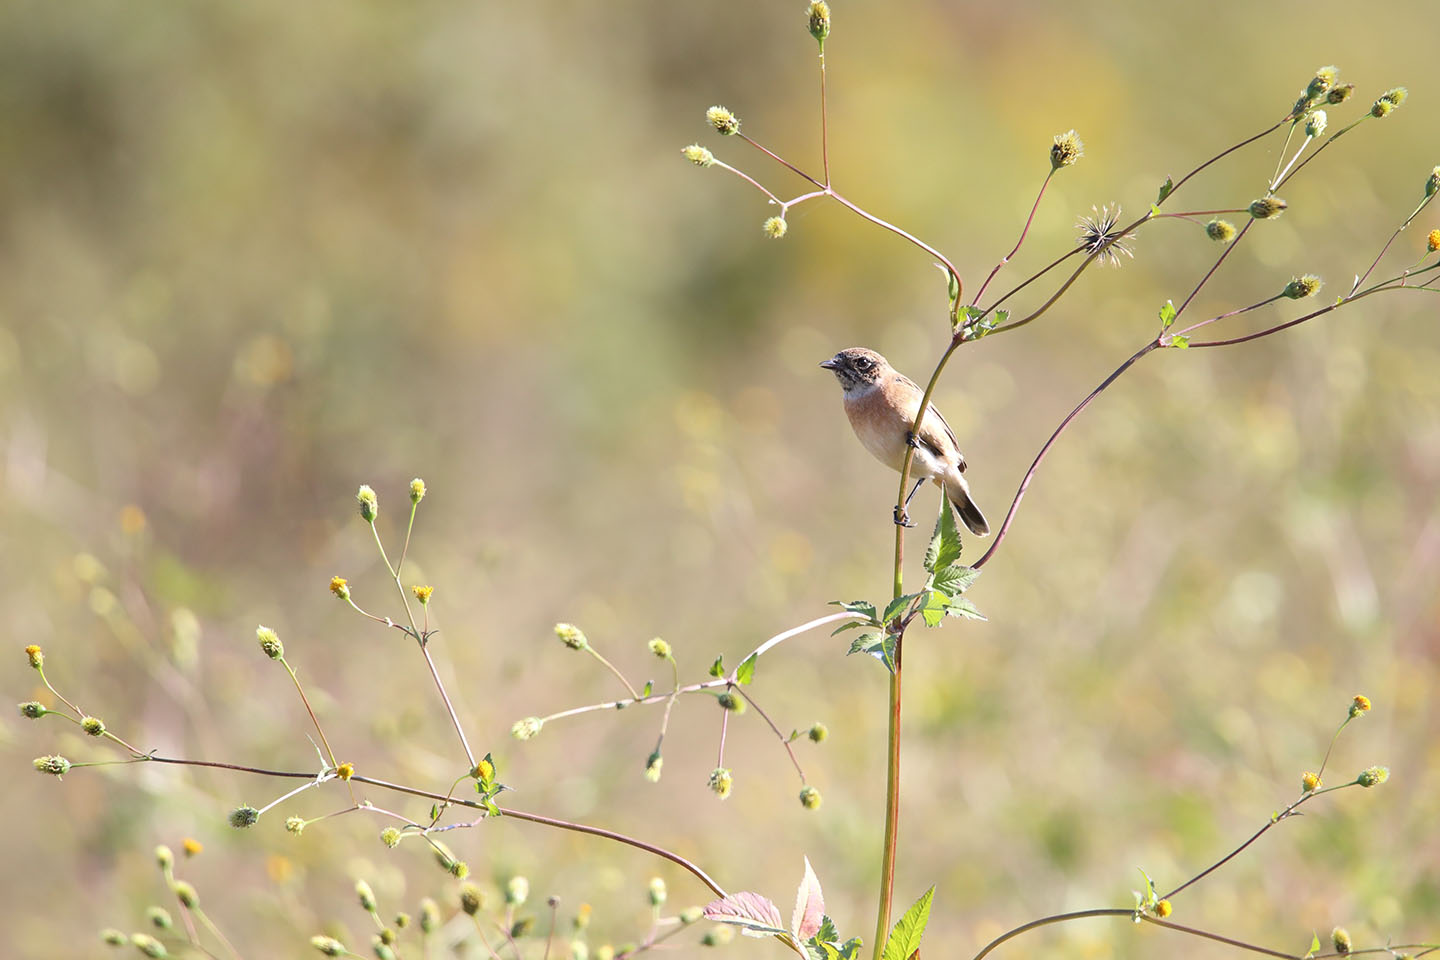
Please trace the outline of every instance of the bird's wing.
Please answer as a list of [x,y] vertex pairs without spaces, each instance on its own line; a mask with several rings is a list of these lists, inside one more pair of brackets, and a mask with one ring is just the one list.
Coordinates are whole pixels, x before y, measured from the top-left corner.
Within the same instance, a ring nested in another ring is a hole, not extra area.
[[[961,472],[965,472],[967,465],[963,455],[959,450],[958,439],[932,400],[928,407],[924,422],[918,433],[919,441],[941,459],[945,459],[945,446],[944,439],[948,438],[950,448],[955,450],[959,460],[958,467]],[[923,390],[909,378],[897,373],[896,377],[915,392],[917,413],[920,401],[923,397]],[[939,430],[935,427],[938,421]]]

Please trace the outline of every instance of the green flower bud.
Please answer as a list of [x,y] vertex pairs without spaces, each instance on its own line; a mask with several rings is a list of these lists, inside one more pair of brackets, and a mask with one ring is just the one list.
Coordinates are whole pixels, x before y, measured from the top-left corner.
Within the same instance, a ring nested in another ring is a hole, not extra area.
[[417,504],[423,499],[426,494],[426,486],[423,479],[416,477],[410,483],[410,498],[413,504]]
[[816,722],[808,731],[808,736],[811,741],[818,744],[823,742],[829,737],[828,728],[824,723]]
[[460,892],[460,904],[463,911],[468,915],[474,915],[484,908],[485,904],[484,894],[480,887],[472,882],[466,882],[461,885]]
[[387,827],[381,831],[380,837],[383,843],[389,848],[395,848],[400,842],[402,838],[402,833],[398,828],[392,827]]
[[431,934],[439,927],[441,920],[438,906],[434,900],[429,898],[423,898],[420,905],[420,917],[419,924],[423,933]]
[[683,148],[682,153],[685,158],[696,165],[703,168],[713,165],[715,161],[713,153],[708,149],[698,144],[693,144]]
[[666,884],[663,878],[659,877],[654,877],[649,881],[648,888],[648,897],[650,905],[657,908],[663,905],[666,901],[668,896],[668,892]]
[[1338,77],[1338,70],[1333,66],[1327,66],[1318,69],[1315,75],[1307,86],[1305,93],[1306,98],[1313,101],[1328,93],[1334,86]]
[[176,897],[177,901],[185,908],[192,909],[198,906],[198,893],[193,885],[185,881],[176,881],[172,886],[172,892]]
[[369,485],[361,485],[357,491],[356,498],[360,514],[365,521],[373,523],[378,513],[378,498],[374,490]]
[[275,631],[262,625],[257,627],[256,632],[257,640],[262,651],[267,657],[273,660],[281,660],[284,655],[283,645]]
[[657,637],[648,642],[648,647],[651,653],[657,657],[663,659],[670,659],[672,652],[669,642]]
[[1313,138],[1321,136],[1324,132],[1326,128],[1328,120],[1325,110],[1314,110],[1306,119],[1305,133],[1307,137]]
[[686,908],[680,912],[679,918],[683,925],[692,925],[700,920],[703,916],[703,909],[697,906],[692,906]]
[[228,819],[229,824],[235,829],[244,829],[254,825],[258,821],[259,813],[257,809],[247,805],[241,805],[230,812]]
[[528,879],[518,875],[511,878],[506,885],[505,894],[506,904],[510,906],[522,906],[528,898],[530,890]]
[[828,38],[831,28],[831,15],[829,5],[823,0],[812,0],[808,13],[808,27],[812,36],[822,44]]
[[819,791],[815,788],[811,786],[806,786],[800,791],[799,798],[801,803],[804,808],[812,811],[818,809],[821,805],[822,801],[822,797]]
[[733,777],[731,771],[726,768],[717,767],[710,774],[708,780],[708,787],[722,800],[728,798],[733,789]]
[[32,761],[35,769],[39,772],[60,778],[71,769],[71,763],[67,758],[57,755],[49,755],[36,758]]
[[17,705],[20,714],[24,717],[32,719],[39,719],[49,712],[40,702],[37,701],[21,702]]
[[163,958],[168,956],[168,951],[161,942],[143,933],[135,933],[130,936],[130,941],[144,956],[152,958]]
[[1273,196],[1267,196],[1255,200],[1249,206],[1248,211],[1253,218],[1259,220],[1265,220],[1277,218],[1289,206],[1283,199]]
[[1336,926],[1332,931],[1331,940],[1333,945],[1337,953],[1344,954],[1349,954],[1353,947],[1351,936],[1345,928]]
[[301,836],[308,822],[303,818],[293,816],[286,819],[284,826],[286,831],[296,836]]
[[1322,285],[1321,279],[1315,275],[1307,274],[1292,279],[1283,290],[1282,296],[1294,300],[1306,298],[1312,296],[1319,291]]
[[1436,166],[1432,171],[1426,182],[1425,189],[1425,195],[1428,197],[1433,195],[1440,190],[1440,166]]
[[344,955],[348,952],[341,942],[331,937],[323,936],[315,936],[310,939],[311,946],[324,955],[331,957],[339,957]]
[[157,864],[162,871],[168,871],[173,867],[174,859],[173,851],[167,845],[157,845],[154,849],[153,853]]
[[555,634],[566,647],[578,651],[588,649],[588,640],[583,632],[573,624],[565,623],[557,623],[554,628]]
[[356,882],[354,889],[359,903],[366,912],[373,914],[377,912],[377,905],[373,890],[365,880],[361,879]]
[[106,726],[102,719],[90,716],[82,718],[81,726],[86,734],[97,737],[103,735],[106,731]]
[[1372,766],[1361,773],[1356,781],[1360,786],[1368,788],[1385,783],[1388,779],[1390,772],[1387,767],[1379,766]]
[[764,221],[762,225],[762,231],[769,239],[779,239],[784,237],[788,229],[788,225],[785,219],[779,216],[772,216]]
[[722,708],[728,711],[735,712],[737,715],[744,712],[745,708],[745,702],[733,693],[728,691],[717,695],[717,701]]
[[107,928],[102,930],[100,936],[102,941],[108,945],[118,947],[128,945],[130,939],[121,931],[114,928]]
[[517,740],[526,741],[537,735],[543,729],[543,722],[541,718],[532,716],[516,722],[511,729],[512,736]]
[[1234,238],[1237,232],[1233,224],[1223,219],[1213,219],[1206,224],[1206,232],[1210,239],[1219,242],[1228,242]]
[[164,908],[157,906],[151,906],[146,909],[146,917],[148,922],[155,928],[159,930],[169,930],[173,928],[173,921],[171,915]]
[[652,783],[660,780],[663,767],[663,757],[658,750],[649,755],[646,762],[644,773],[645,778]]
[[716,105],[709,108],[706,113],[706,120],[722,135],[733,135],[739,132],[741,124],[740,120],[730,111],[724,107]]

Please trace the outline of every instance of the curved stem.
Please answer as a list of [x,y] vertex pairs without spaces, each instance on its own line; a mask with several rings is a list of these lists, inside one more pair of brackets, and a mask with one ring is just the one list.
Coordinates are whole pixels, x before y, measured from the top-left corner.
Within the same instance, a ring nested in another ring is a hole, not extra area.
[[790,741],[764,710],[743,688],[738,686],[734,689],[754,708],[781,742],[797,772],[803,787],[807,782],[804,772],[799,763]]
[[1018,252],[1024,241],[1033,222],[1040,203],[1046,189],[1055,172],[1053,165],[1051,170],[1047,173],[1016,243],[1010,252],[997,263],[981,286],[972,301],[972,305],[978,304],[989,284],[999,272]]
[[1100,908],[1053,915],[1032,921],[1017,927],[993,939],[974,956],[971,960],[981,960],[1002,944],[1028,931],[1045,926],[1077,919],[1101,917],[1131,917],[1135,911],[1115,908]]

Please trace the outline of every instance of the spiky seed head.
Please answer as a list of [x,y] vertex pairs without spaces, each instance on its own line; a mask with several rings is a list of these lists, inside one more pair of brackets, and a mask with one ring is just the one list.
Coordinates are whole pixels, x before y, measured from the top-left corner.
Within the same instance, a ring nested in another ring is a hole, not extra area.
[[247,805],[241,805],[230,812],[227,819],[231,827],[238,829],[244,829],[254,825],[259,820],[259,811],[254,807]]
[[198,893],[193,885],[183,880],[177,880],[172,886],[172,891],[181,905],[188,909],[192,909],[198,906]]
[[485,907],[484,893],[477,884],[467,881],[461,885],[459,894],[461,908],[468,915],[473,916]]
[[815,787],[806,785],[800,792],[799,799],[803,807],[808,810],[816,810],[821,806],[823,799],[819,791]]
[[129,942],[129,938],[120,930],[113,928],[107,928],[101,931],[100,936],[101,940],[108,945],[116,947],[126,946]]
[[440,924],[440,911],[437,903],[432,898],[423,898],[420,904],[420,916],[419,925],[423,933],[429,934],[434,932]]
[[44,656],[42,648],[37,645],[30,645],[25,647],[25,651],[30,667],[38,670],[43,668]]
[[808,16],[808,25],[809,31],[814,38],[822,44],[828,38],[831,28],[831,15],[829,5],[823,0],[812,0],[809,7]]
[[521,906],[527,901],[530,891],[530,886],[527,878],[520,875],[510,878],[506,886],[505,893],[506,904],[510,906]]
[[670,659],[672,652],[671,647],[669,643],[661,638],[657,637],[648,642],[648,648],[653,655],[661,659]]
[[65,757],[58,755],[48,755],[33,759],[33,764],[36,770],[41,773],[50,775],[60,778],[70,770],[71,762]]
[[174,859],[173,851],[167,846],[162,844],[155,847],[153,853],[157,866],[163,871],[168,871],[173,867]]
[[426,485],[422,478],[417,478],[412,479],[409,486],[410,498],[413,504],[417,504],[423,499],[426,494]]
[[1380,766],[1372,766],[1361,773],[1356,781],[1362,787],[1369,788],[1386,782],[1390,774],[1388,767]]
[[1267,196],[1255,200],[1248,206],[1248,211],[1253,219],[1265,220],[1277,218],[1289,205],[1281,198],[1274,196]]
[[412,592],[415,597],[422,606],[427,605],[431,598],[435,588],[430,585],[416,585],[412,587]]
[[728,768],[716,767],[710,774],[708,778],[708,786],[720,799],[724,800],[731,794],[733,787],[733,775]]
[[764,221],[762,225],[762,231],[769,239],[779,239],[784,237],[788,229],[788,225],[785,219],[779,216],[772,216]]
[[133,933],[130,938],[130,942],[145,956],[151,958],[163,958],[168,956],[168,952],[163,943],[143,933]]
[[1326,102],[1331,105],[1337,105],[1342,103],[1353,94],[1356,84],[1347,82],[1336,86],[1329,91],[1326,96]]
[[1349,718],[1354,719],[1370,711],[1372,707],[1371,702],[1368,697],[1362,694],[1358,694],[1353,697],[1348,713]]
[[1282,291],[1282,296],[1294,300],[1302,299],[1312,296],[1320,290],[1322,282],[1319,277],[1311,274],[1307,274],[1292,279]]
[[1302,791],[1306,793],[1310,793],[1315,791],[1321,786],[1322,782],[1321,778],[1315,773],[1306,771],[1302,776]]
[[1316,110],[1309,114],[1306,120],[1305,133],[1307,137],[1314,138],[1323,135],[1327,125],[1328,119],[1326,112],[1323,110]]
[[1337,953],[1344,954],[1348,954],[1352,951],[1353,943],[1350,935],[1345,928],[1337,926],[1332,930],[1331,939],[1333,946]]
[[1216,218],[1207,223],[1205,228],[1208,238],[1218,242],[1228,242],[1234,238],[1237,232],[1235,226],[1227,220]]
[[310,939],[311,946],[325,956],[334,957],[339,957],[344,955],[348,952],[341,942],[331,937],[317,935]]
[[820,722],[815,722],[807,733],[810,740],[815,743],[822,743],[827,739],[829,734],[827,726]]
[[333,576],[329,584],[329,589],[336,597],[342,600],[349,600],[351,595],[347,579],[339,576]]
[[380,836],[383,843],[389,848],[393,849],[399,844],[402,838],[402,833],[398,828],[392,827],[387,827],[381,831]]
[[99,718],[91,716],[85,716],[81,722],[81,726],[85,733],[91,736],[96,737],[102,736],[106,731],[106,724]]
[[736,134],[740,131],[741,121],[729,110],[722,106],[717,105],[709,108],[706,113],[706,119],[720,134],[728,136]]
[[151,906],[146,909],[146,917],[151,926],[159,930],[168,930],[173,928],[173,920],[168,911],[161,907],[157,906]]
[[667,886],[663,878],[657,876],[650,879],[647,890],[648,899],[651,906],[657,908],[661,906],[666,902],[668,895]]
[[277,661],[283,658],[284,654],[283,644],[274,630],[261,624],[256,630],[257,641],[263,653],[269,658]]
[[531,739],[543,729],[543,722],[542,718],[531,716],[518,721],[512,725],[511,734],[515,739],[523,741]]
[[712,166],[715,161],[712,151],[699,144],[692,144],[682,149],[682,155],[689,161],[702,168]]
[[378,498],[374,490],[368,485],[362,485],[358,488],[356,499],[360,514],[366,522],[373,523],[378,514]]
[[658,750],[651,753],[647,758],[644,771],[644,775],[647,780],[653,783],[658,782],[661,778],[663,767],[663,757]]
[[1050,159],[1053,170],[1072,165],[1083,156],[1083,142],[1076,133],[1074,129],[1055,136],[1050,151]]
[[21,702],[17,706],[21,716],[32,719],[38,719],[44,716],[49,711],[38,701]]
[[588,639],[581,629],[574,625],[562,622],[555,625],[554,630],[555,634],[565,646],[573,650],[585,650],[588,646]]

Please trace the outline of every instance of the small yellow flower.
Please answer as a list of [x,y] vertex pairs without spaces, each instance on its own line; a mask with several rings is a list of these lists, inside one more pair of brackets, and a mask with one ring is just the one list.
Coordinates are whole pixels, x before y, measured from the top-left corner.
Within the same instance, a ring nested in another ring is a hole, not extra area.
[[190,837],[185,837],[182,842],[182,850],[187,858],[192,858],[199,855],[203,850],[203,845],[197,840]]
[[41,647],[37,645],[28,645],[25,650],[31,667],[37,670],[43,668],[44,657],[43,652]]
[[1171,915],[1173,911],[1171,903],[1166,899],[1161,899],[1156,902],[1153,909],[1155,916],[1163,919]]
[[696,165],[703,168],[713,165],[715,161],[713,153],[708,149],[698,144],[692,144],[682,149],[682,153],[685,158]]
[[669,659],[672,653],[671,648],[669,643],[661,638],[657,637],[648,642],[648,647],[651,653],[657,657],[663,659]]
[[710,774],[708,780],[708,786],[721,800],[726,799],[731,794],[733,787],[733,777],[731,771],[726,768],[717,767]]
[[787,221],[782,217],[778,216],[772,216],[764,221],[762,225],[762,230],[766,236],[772,239],[779,239],[785,236],[788,229]]
[[1054,137],[1050,153],[1050,159],[1053,170],[1072,165],[1083,156],[1083,143],[1074,129]]
[[1318,789],[1322,783],[1321,778],[1312,772],[1305,772],[1302,776],[1302,790],[1306,793],[1311,793]]
[[307,825],[307,821],[303,818],[297,816],[286,819],[284,826],[286,831],[296,836],[302,835],[304,830]]
[[717,105],[709,108],[706,113],[706,120],[722,135],[733,135],[738,133],[742,122],[729,110],[722,106]]
[[1440,249],[1440,229],[1435,229],[1430,231],[1427,237],[1427,252],[1434,252]]
[[423,479],[416,477],[410,483],[410,498],[413,504],[417,504],[423,499],[426,494],[426,486]]
[[417,585],[412,587],[412,592],[421,605],[427,605],[435,589],[433,586],[425,585]]
[[338,598],[342,600],[348,600],[351,594],[348,586],[348,582],[345,578],[338,576],[334,576],[331,580],[329,586],[330,591]]
[[495,773],[495,767],[493,761],[487,757],[479,760],[471,771],[471,777],[483,783],[487,783],[493,780]]
[[348,781],[353,777],[355,770],[354,764],[350,762],[342,762],[336,767],[336,776],[343,781]]
[[813,37],[822,43],[827,39],[831,29],[831,14],[829,6],[824,0],[812,0],[808,13],[808,28]]
[[1371,710],[1371,701],[1364,695],[1355,695],[1349,710],[1349,714],[1350,718],[1355,718]]

